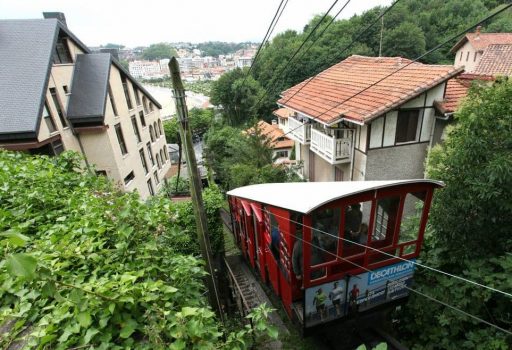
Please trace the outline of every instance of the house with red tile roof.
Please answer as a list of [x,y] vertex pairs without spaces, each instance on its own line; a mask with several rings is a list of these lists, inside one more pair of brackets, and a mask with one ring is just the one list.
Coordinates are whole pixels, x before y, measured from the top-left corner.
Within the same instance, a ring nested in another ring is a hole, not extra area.
[[[451,48],[450,52],[455,55],[454,63],[455,67],[464,66],[466,72],[474,73],[488,48],[492,45],[512,45],[512,33],[481,33],[481,28],[479,25],[474,33],[468,33],[463,37]],[[495,47],[492,51],[496,51]]]
[[[286,133],[276,124],[270,124],[264,121],[258,121],[256,126],[261,134],[266,137],[269,142],[269,146],[273,149],[273,155],[274,163],[277,164],[289,163],[291,154],[294,146],[294,141],[283,134]],[[252,128],[245,132],[249,133],[253,132]]]
[[450,65],[431,65],[414,62],[400,57],[369,57],[354,55],[283,92],[277,104],[289,112],[276,111],[277,116],[287,115],[288,135],[295,140],[296,159],[304,163],[304,177],[312,181],[378,180],[424,178],[424,162],[436,122],[434,102],[443,100],[447,80],[461,73],[463,68],[456,68]]

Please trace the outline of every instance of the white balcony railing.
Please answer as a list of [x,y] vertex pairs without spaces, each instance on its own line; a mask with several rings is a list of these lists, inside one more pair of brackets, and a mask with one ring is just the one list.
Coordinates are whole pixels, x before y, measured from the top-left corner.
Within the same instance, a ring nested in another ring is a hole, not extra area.
[[341,139],[327,134],[322,131],[313,128],[311,131],[311,142],[310,149],[332,164],[336,164],[350,162],[351,158],[351,147],[353,130],[347,129],[339,130],[343,136]]
[[305,124],[291,116],[288,119],[288,123],[289,135],[294,139],[302,144],[309,144],[311,140],[311,124]]

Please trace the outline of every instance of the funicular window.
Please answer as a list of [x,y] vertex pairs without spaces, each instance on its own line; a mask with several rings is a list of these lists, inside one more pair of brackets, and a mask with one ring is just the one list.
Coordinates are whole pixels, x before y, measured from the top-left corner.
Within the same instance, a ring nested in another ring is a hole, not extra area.
[[387,260],[398,254],[399,252],[393,244],[394,242],[394,234],[397,221],[397,216],[400,203],[400,197],[385,197],[377,200],[377,204],[375,212],[374,227],[371,237],[370,246],[378,249],[378,251],[373,250],[369,251],[369,263],[375,263]]
[[275,215],[268,211],[270,227],[271,241],[270,249],[276,260],[279,261],[279,255],[280,257],[279,251],[280,251],[279,247],[281,238],[280,235],[279,225],[275,216]]
[[345,208],[344,239],[343,256],[350,256],[360,254],[364,252],[368,241],[368,233],[370,217],[372,205],[372,201],[367,201],[363,202],[358,202],[349,204]]
[[[312,267],[326,262],[330,262],[336,260],[337,251],[339,236],[339,231],[341,216],[341,208],[327,208],[325,209],[316,211],[312,215],[312,223],[311,250],[310,248],[311,255],[310,259]],[[317,279],[323,277],[326,273],[326,269],[317,269],[312,271],[311,275],[311,279]]]
[[424,202],[426,196],[426,192],[417,192],[413,193],[408,193],[405,198],[403,212],[401,221],[399,239],[398,241],[399,245],[403,245],[402,255],[406,255],[414,253],[416,250],[417,241],[419,233],[419,229],[423,210]]

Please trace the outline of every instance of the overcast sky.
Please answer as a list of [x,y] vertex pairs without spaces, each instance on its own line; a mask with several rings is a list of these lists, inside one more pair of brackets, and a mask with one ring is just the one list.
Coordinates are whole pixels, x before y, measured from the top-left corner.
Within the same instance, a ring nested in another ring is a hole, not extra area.
[[[108,43],[117,43],[132,47],[159,42],[176,42],[231,41],[236,42],[249,41],[260,42],[281,0],[144,0],[140,1],[84,0],[0,0],[0,18],[8,19],[42,18],[42,11],[53,11],[64,12],[69,27],[87,46],[97,46]],[[334,0],[290,0],[273,34],[289,29],[299,30],[316,14],[323,14],[330,6]],[[338,18],[348,18],[354,14],[358,14],[377,5],[389,5],[392,0],[352,0]],[[347,0],[339,0],[331,13],[336,13]]]

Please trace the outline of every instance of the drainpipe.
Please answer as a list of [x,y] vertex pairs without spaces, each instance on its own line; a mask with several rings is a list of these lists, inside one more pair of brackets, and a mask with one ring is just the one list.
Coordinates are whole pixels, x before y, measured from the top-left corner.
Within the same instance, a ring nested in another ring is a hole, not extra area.
[[350,181],[353,181],[354,161],[355,157],[355,133],[353,130],[352,132],[351,152],[351,156],[350,171]]

